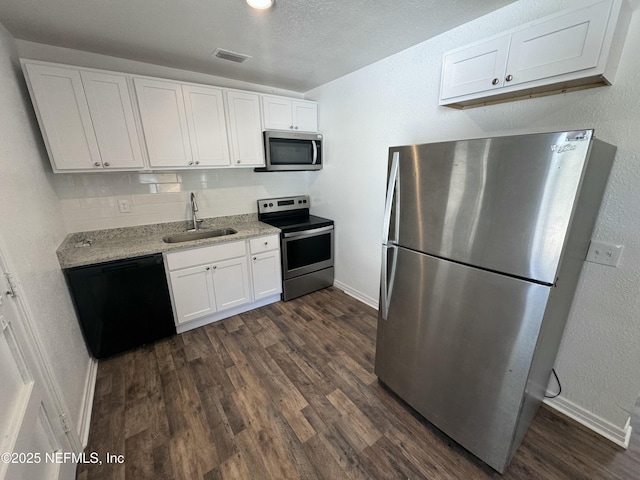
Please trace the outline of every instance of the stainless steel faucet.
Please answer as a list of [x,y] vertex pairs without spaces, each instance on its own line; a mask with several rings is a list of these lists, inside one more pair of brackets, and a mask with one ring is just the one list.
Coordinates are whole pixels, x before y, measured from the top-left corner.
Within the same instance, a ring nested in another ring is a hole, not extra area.
[[199,230],[200,226],[200,225],[203,221],[202,219],[198,219],[196,213],[197,211],[198,213],[198,206],[195,197],[195,195],[192,191],[190,194],[190,200],[193,228],[189,231],[195,231]]

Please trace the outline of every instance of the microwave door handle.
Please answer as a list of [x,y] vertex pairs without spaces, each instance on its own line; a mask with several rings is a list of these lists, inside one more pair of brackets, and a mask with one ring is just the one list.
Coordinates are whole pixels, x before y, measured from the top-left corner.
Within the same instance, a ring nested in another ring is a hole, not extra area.
[[311,163],[312,165],[316,165],[318,155],[316,142],[317,141],[313,140],[310,142],[312,143],[313,151],[313,159]]

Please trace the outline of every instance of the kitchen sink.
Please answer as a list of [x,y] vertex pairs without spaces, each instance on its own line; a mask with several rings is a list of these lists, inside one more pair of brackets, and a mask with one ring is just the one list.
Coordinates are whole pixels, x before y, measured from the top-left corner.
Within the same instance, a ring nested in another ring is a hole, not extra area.
[[210,238],[231,235],[236,234],[237,230],[230,228],[223,228],[225,229],[207,230],[201,230],[170,235],[163,237],[163,241],[166,243],[178,243]]

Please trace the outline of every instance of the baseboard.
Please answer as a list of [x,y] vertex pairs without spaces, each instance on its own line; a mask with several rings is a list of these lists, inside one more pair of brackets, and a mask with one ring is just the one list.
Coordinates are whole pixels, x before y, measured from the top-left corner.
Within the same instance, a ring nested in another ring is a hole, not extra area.
[[349,295],[371,307],[377,310],[378,308],[378,299],[375,299],[358,291],[339,281],[334,280],[334,286]]
[[85,383],[85,389],[79,426],[79,435],[82,442],[82,447],[85,448],[88,443],[93,403],[98,369],[98,361],[92,358],[90,358],[88,370]]
[[630,425],[630,416],[625,426],[621,428],[566,399],[561,396],[551,399],[545,399],[543,403],[554,409],[579,423],[625,449],[628,449],[632,429]]

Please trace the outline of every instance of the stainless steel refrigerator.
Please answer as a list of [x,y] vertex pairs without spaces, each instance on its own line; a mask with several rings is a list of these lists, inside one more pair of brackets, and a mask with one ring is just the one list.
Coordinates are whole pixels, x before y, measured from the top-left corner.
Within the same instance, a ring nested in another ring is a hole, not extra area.
[[383,253],[375,371],[380,380],[440,430],[499,472],[504,472],[519,445],[544,396],[616,149],[613,145],[595,139],[591,130],[477,139],[390,148],[384,228]]

